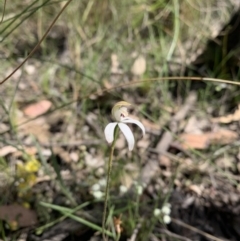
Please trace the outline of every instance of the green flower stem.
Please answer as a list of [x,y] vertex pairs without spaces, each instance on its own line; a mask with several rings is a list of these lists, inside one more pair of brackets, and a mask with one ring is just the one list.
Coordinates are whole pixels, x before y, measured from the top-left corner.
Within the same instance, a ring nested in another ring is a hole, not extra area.
[[106,241],[105,230],[106,219],[107,209],[107,205],[109,193],[110,179],[112,167],[113,156],[115,147],[115,145],[119,131],[119,129],[118,125],[117,125],[114,131],[114,139],[111,146],[110,154],[108,164],[107,179],[105,191],[104,208],[103,212],[102,225],[102,230],[103,240]]

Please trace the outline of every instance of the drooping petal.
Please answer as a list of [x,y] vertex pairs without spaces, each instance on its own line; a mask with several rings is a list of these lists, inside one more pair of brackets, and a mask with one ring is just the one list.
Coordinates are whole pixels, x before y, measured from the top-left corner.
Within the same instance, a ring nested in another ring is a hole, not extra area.
[[105,137],[108,143],[112,143],[114,139],[114,130],[117,124],[117,122],[112,122],[114,123],[110,123],[106,126],[104,131]]
[[132,151],[134,146],[135,141],[134,138],[133,134],[131,130],[126,124],[122,123],[118,123],[118,125],[125,137],[128,143],[128,147],[130,151]]
[[140,127],[142,131],[144,137],[145,133],[145,128],[141,122],[137,120],[133,119],[129,117],[125,118],[124,117],[121,121],[121,122],[126,123],[132,123],[138,125],[138,127]]

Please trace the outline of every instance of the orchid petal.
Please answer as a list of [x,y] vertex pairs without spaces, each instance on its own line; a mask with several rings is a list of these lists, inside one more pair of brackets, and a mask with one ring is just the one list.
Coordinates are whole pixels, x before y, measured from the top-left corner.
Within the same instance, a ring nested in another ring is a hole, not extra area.
[[117,124],[117,122],[112,122],[114,123],[110,123],[106,126],[104,131],[105,137],[108,143],[112,143],[114,139],[114,131]]
[[126,124],[122,123],[118,123],[118,125],[125,137],[128,143],[128,147],[130,151],[132,151],[134,146],[135,141],[134,138],[133,134],[131,130]]
[[127,117],[128,118],[124,118],[120,121],[123,123],[130,123],[138,125],[139,129],[140,127],[141,129],[144,137],[145,133],[145,128],[141,122],[137,120]]

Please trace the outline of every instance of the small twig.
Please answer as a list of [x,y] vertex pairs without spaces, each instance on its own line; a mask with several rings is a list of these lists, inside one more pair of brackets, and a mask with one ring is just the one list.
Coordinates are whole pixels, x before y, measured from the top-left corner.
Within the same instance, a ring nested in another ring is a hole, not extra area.
[[24,65],[27,61],[36,51],[48,34],[56,22],[63,12],[65,10],[72,0],[68,0],[67,2],[59,12],[44,34],[43,36],[31,51],[28,56],[24,59],[22,63],[21,63],[6,77],[0,83],[0,85],[7,81],[16,71]]
[[[51,147],[71,147],[88,146],[99,145],[103,142],[101,141],[103,140],[97,139],[93,140],[89,140],[73,141],[67,143],[65,142],[59,142],[45,143],[41,143],[41,146],[44,147],[48,148]],[[31,143],[22,142],[20,146],[17,141],[4,141],[4,139],[2,138],[0,138],[0,142],[2,142],[8,145],[13,146],[22,151],[23,147],[36,147]]]
[[181,221],[177,219],[173,218],[171,218],[172,222],[173,222],[181,226],[191,230],[206,237],[206,238],[210,239],[214,241],[229,241],[225,239],[224,240],[216,237],[203,231],[196,228]]
[[192,241],[192,240],[182,236],[174,233],[166,229],[160,229],[160,232],[165,233],[167,235],[176,239],[187,241]]
[[142,225],[142,219],[137,225],[135,229],[134,229],[132,234],[130,238],[131,239],[126,240],[129,241],[135,241],[139,232],[140,229]]
[[[44,147],[68,147],[83,146],[87,146],[98,145],[102,143],[102,140],[98,139],[94,139],[96,140],[88,140],[74,141],[66,143],[64,142],[60,142],[46,143],[40,144]],[[23,147],[25,144],[25,146],[29,146],[29,145],[31,146],[32,144],[23,143]]]

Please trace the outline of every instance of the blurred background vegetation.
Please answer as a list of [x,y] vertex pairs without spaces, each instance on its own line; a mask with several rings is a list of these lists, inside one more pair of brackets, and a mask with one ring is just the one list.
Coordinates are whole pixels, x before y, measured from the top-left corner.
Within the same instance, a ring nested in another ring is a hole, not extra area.
[[[122,240],[166,240],[215,240],[203,234],[196,237],[193,229],[189,235],[170,226],[164,220],[164,212],[174,200],[191,196],[193,191],[185,190],[191,184],[205,184],[205,180],[197,164],[196,171],[180,169],[178,164],[159,164],[156,180],[146,187],[138,183],[141,170],[148,160],[157,159],[156,147],[166,130],[171,130],[171,119],[185,103],[186,98],[194,92],[198,99],[186,117],[188,121],[193,115],[198,120],[207,120],[234,111],[239,103],[240,94],[237,87],[224,84],[202,83],[181,80],[177,81],[148,81],[148,79],[175,76],[196,76],[235,80],[239,80],[239,49],[240,45],[239,2],[232,0],[187,1],[168,0],[72,0],[64,11],[38,49],[16,73],[0,86],[0,171],[1,189],[0,203],[4,208],[0,209],[0,237],[14,239],[21,237],[30,240],[39,240],[58,235],[58,224],[66,241],[70,236],[82,240],[101,240],[101,234],[92,239],[95,230],[101,231],[102,191],[105,178],[105,163],[109,151],[103,135],[104,126],[111,120],[110,113],[111,108],[116,101],[123,100],[130,102],[136,107],[131,110],[131,114],[140,117],[147,129],[148,135],[145,141],[140,139],[140,134],[135,133],[138,140],[137,149],[132,154],[128,154],[123,137],[118,143],[113,171],[110,216],[119,217],[122,212],[123,226]],[[2,1],[0,7],[2,19],[0,26],[0,75],[2,81],[25,59],[42,37],[67,1],[42,0],[24,1]],[[173,145],[168,149],[171,154],[186,160],[209,160],[211,168],[210,172],[217,170],[221,173],[227,170],[226,176],[238,174],[237,163],[229,167],[214,166],[215,159],[213,155],[222,145],[218,144],[200,151],[179,149]],[[129,190],[133,185],[137,190],[132,201],[114,200],[122,195],[121,190]],[[214,229],[199,227],[202,231],[224,238],[240,237],[239,233],[234,236],[227,228],[228,235],[216,232],[214,224]],[[223,181],[224,185],[230,182],[238,190],[239,183],[232,176]],[[128,87],[116,88],[120,85],[143,79],[147,81]],[[186,123],[183,119],[174,135],[176,139],[178,134],[184,132]],[[236,158],[237,150],[229,148],[222,155],[234,154],[230,158]],[[20,212],[31,223],[18,220],[13,216]],[[175,212],[174,216],[190,224],[190,218],[184,218]],[[209,123],[204,126],[204,131],[212,130],[216,127]],[[11,214],[3,212],[8,206],[15,211]],[[237,124],[226,128],[237,132]],[[184,191],[175,197],[173,190]],[[148,224],[143,221],[145,216],[150,216]],[[139,185],[146,193],[138,193]],[[169,173],[161,173],[164,166]],[[111,236],[116,238],[116,234],[111,230]],[[95,196],[96,189],[101,197]],[[35,212],[30,214],[25,210],[31,210]],[[161,214],[152,212],[159,209]],[[197,213],[192,215],[199,220]],[[103,93],[102,89],[111,89]],[[45,107],[39,107],[39,103]]]

